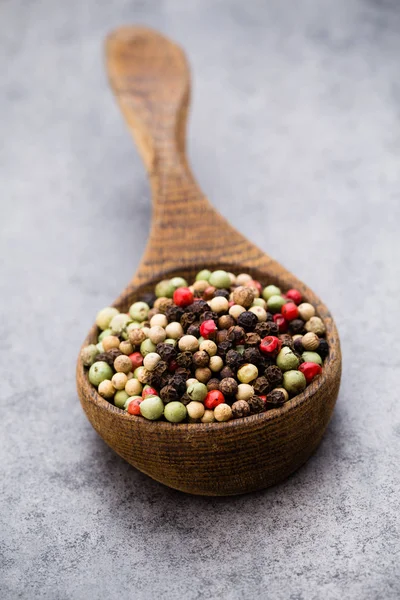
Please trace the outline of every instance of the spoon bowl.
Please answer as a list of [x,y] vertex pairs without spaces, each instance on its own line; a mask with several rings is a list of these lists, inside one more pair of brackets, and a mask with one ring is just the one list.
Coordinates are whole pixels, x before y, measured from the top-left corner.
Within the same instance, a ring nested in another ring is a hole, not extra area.
[[[113,305],[123,312],[145,292],[153,290],[159,280],[180,275],[191,281],[202,268],[223,269],[236,273],[247,272],[263,284],[272,283],[283,289],[298,288],[304,299],[314,305],[318,314],[324,321],[330,351],[322,372],[303,392],[280,407],[263,413],[222,423],[185,423],[153,422],[129,414],[106,401],[90,383],[80,360],[77,365],[77,387],[83,409],[95,429],[110,447],[131,464],[154,479],[178,490],[199,495],[228,495],[249,492],[273,485],[283,480],[301,466],[317,448],[332,414],[340,385],[341,367],[340,342],[334,322],[327,308],[309,288],[239,233],[215,210],[201,192],[189,168],[185,153],[185,129],[189,101],[190,81],[188,66],[183,52],[179,47],[157,32],[145,28],[125,27],[117,30],[108,37],[106,47],[107,64],[110,82],[148,171],[153,197],[153,217],[149,240],[141,263],[132,280]],[[83,345],[97,342],[97,329],[94,324]]]

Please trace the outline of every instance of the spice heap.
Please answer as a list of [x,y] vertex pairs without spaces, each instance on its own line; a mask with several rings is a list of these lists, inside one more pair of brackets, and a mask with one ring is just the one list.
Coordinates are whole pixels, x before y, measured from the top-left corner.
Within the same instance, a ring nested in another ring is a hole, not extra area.
[[178,277],[158,282],[154,294],[148,294],[139,301],[133,303],[126,314],[112,307],[102,309],[95,320],[100,331],[98,343],[83,347],[81,354],[82,365],[89,367],[88,378],[101,396],[132,415],[139,415],[150,420],[164,419],[172,423],[228,421],[276,408],[304,390],[322,370],[323,359],[328,355],[328,343],[324,338],[325,326],[312,305],[303,301],[299,290],[291,289],[283,293],[274,285],[263,286],[248,274],[235,275],[224,271],[201,270],[190,287],[185,279]]

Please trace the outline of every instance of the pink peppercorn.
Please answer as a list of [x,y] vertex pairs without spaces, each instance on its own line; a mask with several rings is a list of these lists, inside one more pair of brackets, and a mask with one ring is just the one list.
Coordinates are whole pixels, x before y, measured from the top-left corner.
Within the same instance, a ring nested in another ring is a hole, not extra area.
[[185,307],[193,303],[194,296],[190,289],[186,287],[180,287],[174,291],[173,296],[173,301],[176,305],[181,307]]
[[276,356],[279,352],[283,343],[275,336],[268,336],[263,338],[259,346],[260,351],[264,354],[268,356]]
[[300,370],[304,375],[306,379],[307,384],[309,384],[316,376],[322,372],[322,367],[319,365],[315,363],[307,362],[303,362],[298,368],[299,372]]
[[286,321],[291,321],[298,318],[299,316],[299,311],[295,303],[293,302],[289,302],[282,306],[281,311],[282,314]]
[[127,408],[127,412],[132,415],[140,415],[140,405],[143,400],[138,398],[136,398],[129,403]]
[[213,334],[217,331],[217,327],[214,321],[210,319],[203,322],[200,326],[200,335],[205,339],[209,339],[209,336]]
[[144,389],[142,393],[142,398],[144,399],[148,397],[149,396],[157,396],[158,394],[157,390],[155,388],[151,387],[148,387]]
[[297,305],[301,303],[302,301],[302,296],[300,292],[296,289],[290,289],[285,295],[285,297],[291,300]]
[[134,370],[139,367],[143,365],[143,357],[140,352],[135,352],[131,354],[130,353],[129,357],[131,361],[132,365],[132,370]]
[[213,409],[220,404],[224,403],[225,401],[224,395],[218,390],[212,390],[207,393],[207,394],[204,401],[204,404],[207,409]]
[[278,325],[279,331],[280,333],[284,333],[286,332],[288,328],[288,324],[282,314],[278,313],[273,316],[273,318],[274,322]]

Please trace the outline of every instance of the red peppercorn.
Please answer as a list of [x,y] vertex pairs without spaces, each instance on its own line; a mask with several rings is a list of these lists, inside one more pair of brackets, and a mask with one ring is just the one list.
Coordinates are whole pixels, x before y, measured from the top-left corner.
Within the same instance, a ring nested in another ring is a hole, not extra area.
[[127,408],[127,412],[132,415],[140,415],[140,405],[143,400],[138,398],[136,398],[129,403]]
[[298,318],[299,316],[299,311],[295,303],[293,302],[289,302],[282,306],[281,311],[282,314],[286,321],[291,321]]
[[263,338],[259,346],[260,351],[264,354],[268,356],[274,356],[278,354],[282,346],[282,342],[275,336],[268,336]]
[[158,393],[156,389],[152,387],[146,387],[142,392],[142,398],[144,399],[148,397],[149,396],[158,396]]
[[278,313],[273,316],[274,323],[275,322],[278,326],[280,334],[286,332],[288,328],[288,324],[282,314]]
[[298,370],[302,372],[304,375],[306,379],[307,384],[309,384],[316,376],[322,372],[322,367],[319,365],[315,363],[309,362],[303,362],[298,368]]
[[173,296],[173,301],[176,305],[181,307],[185,307],[193,303],[194,296],[190,289],[186,287],[180,287],[174,291]]
[[263,401],[265,405],[267,402],[267,396],[265,395],[260,395],[259,398],[261,398]]
[[142,366],[143,362],[143,357],[140,352],[135,352],[131,354],[130,353],[129,357],[132,363],[132,370],[134,370],[139,367]]
[[301,303],[302,301],[302,296],[300,292],[296,289],[290,289],[285,295],[285,297],[289,299],[295,303],[297,305]]
[[200,335],[205,339],[207,339],[213,334],[217,331],[217,327],[215,323],[212,319],[203,322],[200,326]]
[[213,409],[220,404],[224,403],[225,402],[225,398],[223,394],[218,390],[212,390],[210,391],[209,391],[205,398],[204,403],[205,407],[208,409]]
[[250,280],[246,282],[245,282],[244,286],[257,289],[260,295],[261,295],[262,291],[262,286],[260,282],[256,280]]

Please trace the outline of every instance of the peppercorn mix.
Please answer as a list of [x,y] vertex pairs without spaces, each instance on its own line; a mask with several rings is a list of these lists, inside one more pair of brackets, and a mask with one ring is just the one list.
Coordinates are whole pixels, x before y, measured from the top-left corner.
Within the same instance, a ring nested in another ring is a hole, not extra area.
[[159,282],[154,291],[131,305],[127,314],[121,313],[114,307],[103,308],[97,315],[98,341],[81,349],[81,359],[91,383],[102,397],[130,415],[156,421],[204,423],[223,422],[276,409],[301,392],[320,374],[329,351],[324,324],[311,304],[304,302],[299,291],[294,288],[283,293],[276,285],[263,286],[248,274],[235,275],[221,270],[215,271],[201,270],[191,286],[182,276]]

